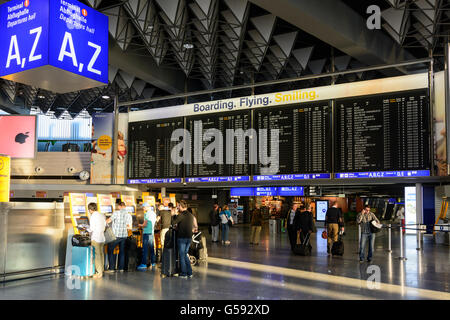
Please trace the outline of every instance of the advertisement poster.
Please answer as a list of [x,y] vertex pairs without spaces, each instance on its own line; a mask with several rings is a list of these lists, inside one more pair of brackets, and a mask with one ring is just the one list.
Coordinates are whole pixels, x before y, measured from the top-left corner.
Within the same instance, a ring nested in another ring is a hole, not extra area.
[[117,163],[117,184],[125,184],[125,174],[127,159],[127,136],[128,114],[120,114],[119,119],[118,134],[117,138],[113,140],[114,122],[114,113],[94,113],[92,116],[92,140],[91,163],[91,184],[113,184],[113,143],[117,143],[118,156]]
[[445,106],[445,78],[444,72],[439,72],[434,74],[435,80],[435,86],[434,91],[435,91],[433,115],[434,115],[433,123],[434,127],[434,154],[435,156],[434,163],[436,170],[436,174],[439,176],[447,176],[447,166],[446,129]]
[[148,195],[144,195],[142,196],[143,200],[144,203],[148,203],[151,206],[155,206],[156,204],[155,197],[153,196]]
[[83,215],[86,214],[86,198],[85,194],[77,193],[70,193],[69,196],[71,214],[79,215]]
[[126,195],[122,195],[121,197],[121,201],[125,202],[126,206],[128,212],[134,214],[136,213],[136,204],[134,196]]
[[11,116],[0,116],[0,127],[2,133],[0,137],[0,154],[8,155],[12,158],[25,158],[32,159],[35,157],[36,143],[36,116]]
[[[405,225],[412,225],[416,224],[417,219],[416,210],[416,187],[405,187]],[[415,230],[410,230],[406,229],[406,233],[409,234],[415,234],[416,232]],[[416,227],[412,226],[411,229],[412,229]]]
[[114,113],[94,113],[92,116],[92,138],[91,161],[91,184],[111,184],[112,180],[112,140],[114,124]]
[[10,192],[10,157],[8,156],[2,156],[4,155],[0,156],[0,202],[9,202]]

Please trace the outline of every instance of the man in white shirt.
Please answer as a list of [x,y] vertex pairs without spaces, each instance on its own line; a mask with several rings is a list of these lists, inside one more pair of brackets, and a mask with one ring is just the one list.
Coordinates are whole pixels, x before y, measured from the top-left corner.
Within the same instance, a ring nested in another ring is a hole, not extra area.
[[106,220],[105,216],[97,211],[97,203],[89,203],[88,208],[90,215],[91,244],[94,248],[95,256],[95,271],[94,278],[100,278],[103,276],[104,268],[104,250],[105,238],[104,233],[106,226]]

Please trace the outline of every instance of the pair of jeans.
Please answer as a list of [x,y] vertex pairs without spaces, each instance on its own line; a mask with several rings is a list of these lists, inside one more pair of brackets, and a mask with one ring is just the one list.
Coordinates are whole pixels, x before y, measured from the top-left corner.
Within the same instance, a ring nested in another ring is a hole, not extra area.
[[108,254],[109,266],[109,270],[114,270],[115,268],[115,258],[113,254],[114,250],[117,245],[119,245],[119,261],[118,270],[124,270],[125,260],[125,249],[126,237],[120,237],[122,238],[118,238],[113,242],[109,244],[108,245]]
[[179,238],[177,242],[178,243],[178,247],[180,263],[181,271],[180,276],[191,276],[192,274],[192,270],[190,260],[188,255],[188,251],[191,243],[191,238]]
[[228,241],[229,226],[230,225],[226,224],[221,223],[222,229],[222,241]]
[[365,249],[368,243],[369,246],[367,259],[371,261],[374,249],[375,235],[376,234],[370,233],[362,233],[361,235],[360,248],[359,257],[360,255],[360,260],[364,260],[365,250]]
[[156,260],[154,249],[154,239],[153,234],[143,234],[143,253],[142,260],[141,264],[143,264],[147,265],[147,261],[148,251],[150,248],[150,258],[151,264],[155,264]]
[[214,226],[210,226],[212,227],[212,240],[213,242],[217,242],[219,239],[219,230],[220,226],[218,225]]

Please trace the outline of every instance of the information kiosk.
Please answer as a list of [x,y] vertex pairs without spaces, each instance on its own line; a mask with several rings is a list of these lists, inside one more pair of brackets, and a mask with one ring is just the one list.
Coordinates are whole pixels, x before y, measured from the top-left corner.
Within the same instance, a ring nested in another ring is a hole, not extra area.
[[99,212],[104,214],[108,218],[111,216],[114,211],[114,203],[113,198],[111,194],[97,194],[97,198],[98,210]]

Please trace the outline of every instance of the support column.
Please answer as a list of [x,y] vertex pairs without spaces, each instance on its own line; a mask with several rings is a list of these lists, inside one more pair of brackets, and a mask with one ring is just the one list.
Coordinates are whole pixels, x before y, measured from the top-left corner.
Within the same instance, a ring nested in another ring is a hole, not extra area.
[[447,154],[447,172],[450,176],[450,163],[448,159],[450,159],[450,42],[448,38],[445,48],[445,105],[446,127],[446,136]]
[[117,179],[118,157],[118,140],[117,142],[118,136],[119,115],[118,98],[119,100],[118,93],[117,89],[114,98],[114,127],[113,140],[112,138],[113,144],[113,155],[112,153],[113,159],[113,184],[117,184]]
[[[418,224],[414,227],[417,229],[416,233],[417,247],[419,251],[421,247],[421,233],[419,224],[423,224],[423,195],[422,184],[420,183],[416,183],[416,224]],[[410,226],[413,227],[415,226]]]

